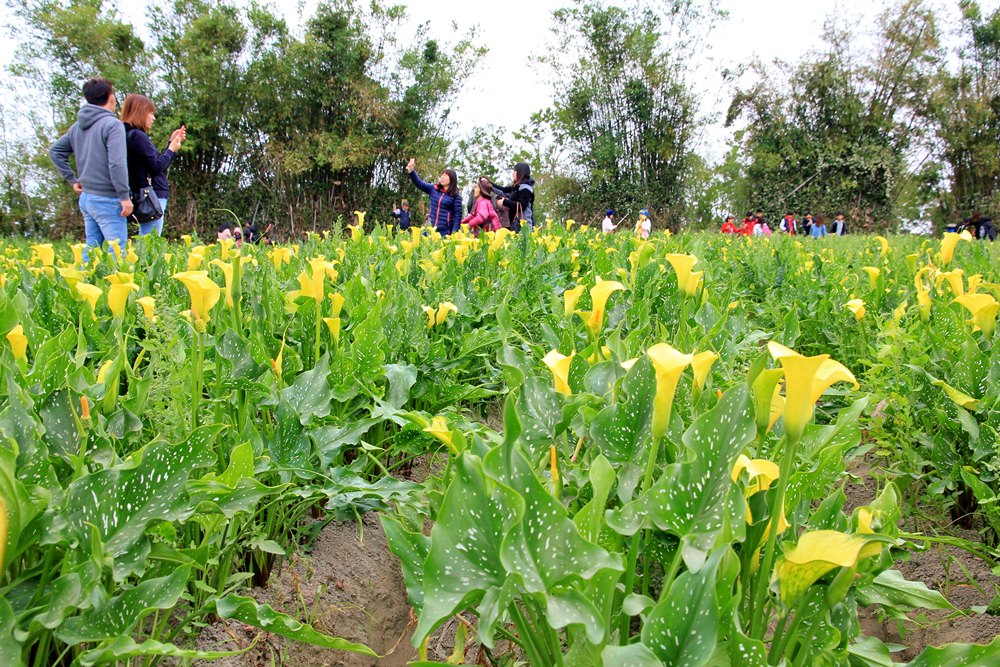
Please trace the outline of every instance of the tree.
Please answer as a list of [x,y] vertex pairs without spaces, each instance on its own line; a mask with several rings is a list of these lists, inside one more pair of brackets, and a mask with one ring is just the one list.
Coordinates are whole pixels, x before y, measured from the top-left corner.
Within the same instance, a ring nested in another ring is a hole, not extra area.
[[634,5],[626,8],[582,1],[554,12],[557,49],[546,60],[552,69],[555,95],[553,131],[557,142],[567,146],[577,169],[568,175],[565,213],[583,216],[611,205],[623,210],[648,208],[657,213],[653,218],[668,224],[676,222],[687,203],[685,181],[691,168],[693,134],[702,122],[697,116],[697,101],[687,80],[687,51],[698,27],[707,27],[716,14],[715,2],[699,4],[686,0],[674,0],[655,7]]
[[886,227],[895,223],[895,206],[908,173],[906,158],[919,124],[916,103],[925,95],[939,45],[934,14],[921,0],[904,0],[888,9],[880,16],[878,49],[861,61],[854,56],[851,33],[830,21],[824,33],[825,51],[807,58],[795,67],[782,65],[777,73],[764,73],[760,82],[750,89],[738,92],[730,106],[727,125],[742,117],[748,124],[741,138],[748,191],[772,218],[789,211],[833,214],[844,210],[856,224]]

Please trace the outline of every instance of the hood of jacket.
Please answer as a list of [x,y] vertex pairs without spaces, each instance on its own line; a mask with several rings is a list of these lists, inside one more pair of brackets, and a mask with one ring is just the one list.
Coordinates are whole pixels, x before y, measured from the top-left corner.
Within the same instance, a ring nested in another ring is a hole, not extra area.
[[117,119],[115,115],[109,110],[99,106],[88,103],[79,110],[77,121],[82,130],[88,129],[98,122],[103,119],[110,118]]

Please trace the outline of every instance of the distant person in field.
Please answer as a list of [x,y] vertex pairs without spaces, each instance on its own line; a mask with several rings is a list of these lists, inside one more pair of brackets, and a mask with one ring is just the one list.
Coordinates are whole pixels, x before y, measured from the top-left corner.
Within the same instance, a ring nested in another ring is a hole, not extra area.
[[606,210],[606,216],[602,223],[602,233],[607,234],[613,233],[617,227],[614,222],[616,215],[615,211],[612,209]]
[[992,218],[982,216],[980,212],[977,211],[973,213],[970,221],[971,231],[975,239],[995,241],[996,236],[995,227]]
[[810,213],[806,213],[803,217],[801,228],[802,235],[807,236],[811,235],[811,230],[812,226],[815,222],[814,216]]
[[[169,185],[167,179],[167,171],[175,154],[180,148],[186,137],[186,129],[183,125],[172,132],[167,147],[160,153],[147,135],[156,117],[156,108],[152,101],[143,95],[133,94],[127,97],[122,107],[121,120],[125,125],[130,191],[137,192],[151,184],[165,214],[169,195]],[[162,234],[163,217],[156,220],[139,223],[139,235],[146,235],[154,232],[158,235]]]
[[635,228],[636,235],[640,238],[644,239],[648,239],[651,232],[651,221],[647,209],[641,209],[639,212],[637,222]]
[[495,191],[501,195],[497,202],[498,206],[503,206],[509,210],[511,230],[520,232],[522,220],[527,227],[529,232],[534,229],[533,206],[535,199],[534,187],[536,182],[531,176],[530,168],[527,163],[519,162],[514,167],[512,176],[513,180],[511,186],[493,186]]
[[797,235],[798,231],[798,224],[794,216],[791,212],[787,212],[779,224],[779,230],[792,236]]
[[772,235],[772,231],[762,216],[763,215],[755,215],[754,219],[753,236],[758,236],[769,237]]
[[749,236],[753,235],[754,230],[757,218],[752,212],[748,211],[743,221],[742,226],[739,230],[740,235]]
[[725,234],[736,234],[740,232],[735,223],[736,219],[735,216],[727,216],[724,221],[722,225],[721,232]]
[[475,236],[479,236],[480,229],[488,231],[495,231],[501,228],[501,224],[490,195],[493,186],[485,177],[481,177],[473,187],[473,193],[475,197],[475,202],[472,212],[462,220],[460,224],[468,224]]
[[838,213],[835,218],[831,226],[830,235],[835,236],[841,236],[846,234],[846,221],[843,213]]
[[399,208],[392,211],[392,217],[398,221],[398,226],[400,230],[409,230],[411,223],[411,215],[409,209],[409,203],[407,199],[402,199]]
[[452,169],[443,170],[437,183],[433,185],[422,180],[415,168],[415,161],[412,157],[406,166],[406,170],[412,183],[420,190],[430,195],[430,203],[429,222],[443,237],[458,231],[462,217],[462,203],[457,181],[457,173]]
[[[133,208],[129,188],[125,127],[115,115],[117,106],[112,83],[105,78],[93,78],[83,84],[83,94],[87,102],[79,111],[77,121],[50,147],[49,156],[59,172],[80,197],[79,206],[84,218],[87,248],[101,246],[106,242],[116,241],[119,248],[125,249],[128,234],[127,219]],[[69,155],[75,155],[79,176],[74,172],[69,163]]]
[[820,217],[811,222],[809,234],[811,238],[821,238],[827,236],[827,228],[824,219]]

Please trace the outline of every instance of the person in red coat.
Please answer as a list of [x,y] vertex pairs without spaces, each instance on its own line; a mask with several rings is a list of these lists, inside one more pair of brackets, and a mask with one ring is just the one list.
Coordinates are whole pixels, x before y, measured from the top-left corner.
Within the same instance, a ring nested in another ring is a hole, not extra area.
[[725,220],[720,231],[725,234],[735,234],[739,233],[739,229],[735,225],[735,216],[728,216]]
[[738,229],[738,233],[745,236],[749,236],[753,235],[753,231],[757,220],[756,216],[749,212],[748,212],[743,221],[742,227]]

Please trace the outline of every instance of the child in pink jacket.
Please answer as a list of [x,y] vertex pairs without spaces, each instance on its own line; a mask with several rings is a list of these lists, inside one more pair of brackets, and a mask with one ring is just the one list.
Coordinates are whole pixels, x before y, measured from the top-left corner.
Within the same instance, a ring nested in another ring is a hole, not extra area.
[[492,184],[485,178],[480,178],[478,183],[472,187],[475,198],[475,204],[472,212],[461,221],[462,224],[468,224],[473,231],[474,235],[478,237],[481,228],[494,231],[498,230],[502,226],[492,202],[490,195]]

